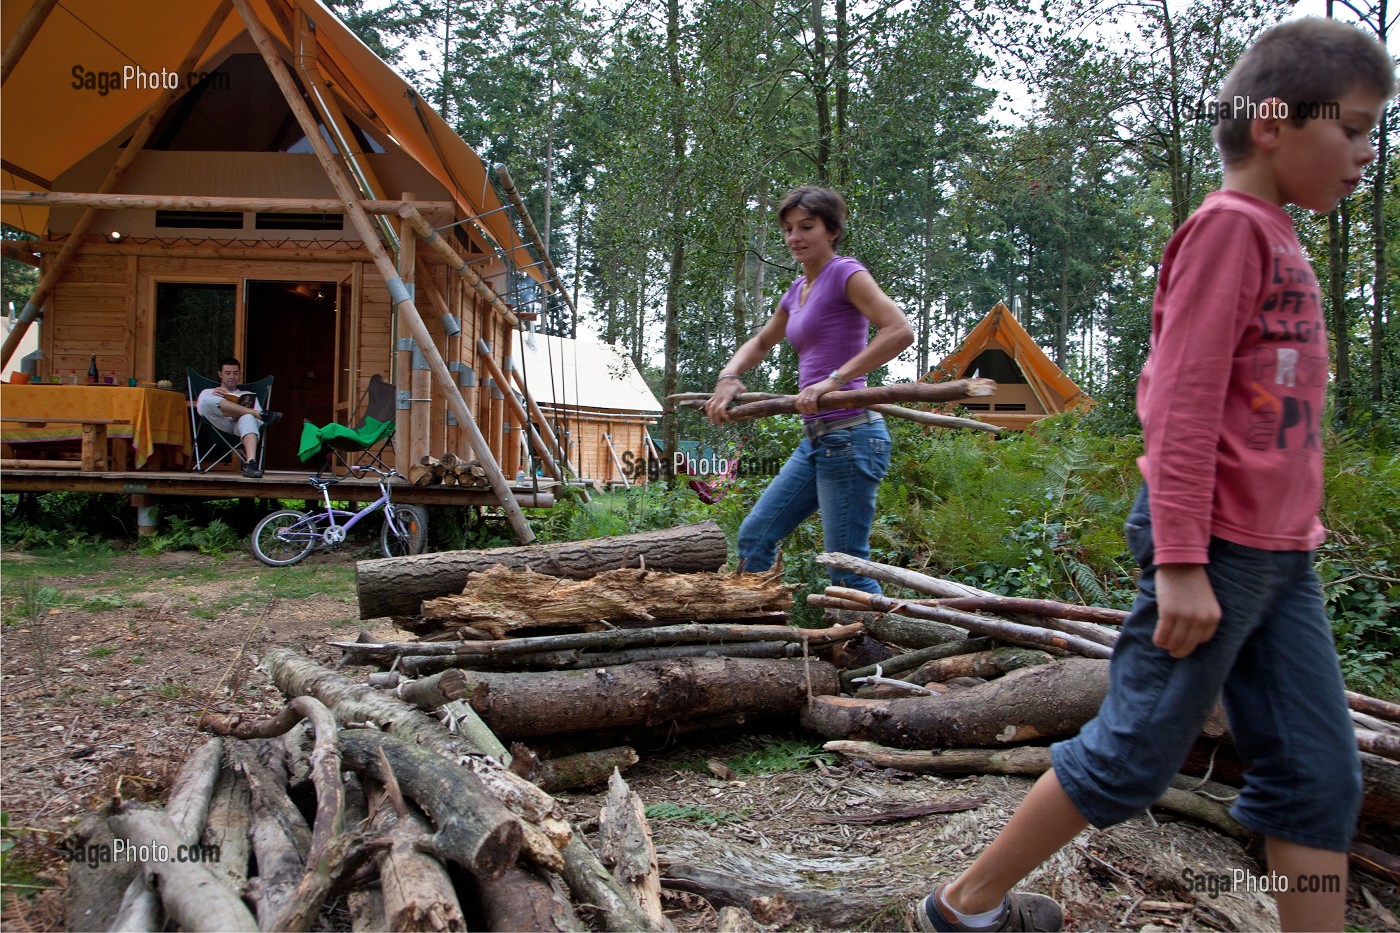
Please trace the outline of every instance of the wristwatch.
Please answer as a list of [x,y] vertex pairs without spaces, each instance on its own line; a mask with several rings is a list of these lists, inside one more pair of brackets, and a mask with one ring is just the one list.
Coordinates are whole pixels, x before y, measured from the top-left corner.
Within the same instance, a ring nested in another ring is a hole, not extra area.
[[829,374],[828,379],[835,381],[838,385],[842,385],[847,380],[843,377],[839,368],[834,370]]

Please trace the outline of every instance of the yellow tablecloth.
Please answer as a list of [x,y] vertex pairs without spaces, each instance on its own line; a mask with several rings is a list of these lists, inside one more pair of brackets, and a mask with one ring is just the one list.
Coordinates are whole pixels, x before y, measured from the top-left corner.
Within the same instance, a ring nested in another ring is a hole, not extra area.
[[46,384],[0,385],[0,442],[13,443],[81,438],[81,424],[27,425],[4,421],[5,417],[127,420],[130,424],[108,426],[108,437],[129,439],[135,454],[134,468],[141,469],[159,444],[179,447],[187,457],[192,451],[189,417],[185,394],[172,390],[108,386],[72,386]]

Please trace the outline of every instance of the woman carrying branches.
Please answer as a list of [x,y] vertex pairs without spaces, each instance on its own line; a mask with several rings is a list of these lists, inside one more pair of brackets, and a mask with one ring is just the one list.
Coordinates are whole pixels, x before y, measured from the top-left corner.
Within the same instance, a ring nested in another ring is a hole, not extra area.
[[[803,415],[805,436],[741,525],[738,541],[740,563],[747,572],[766,571],[775,562],[779,545],[807,516],[821,510],[825,549],[867,559],[878,488],[890,461],[890,438],[881,415],[865,409],[817,410],[820,397],[832,391],[865,387],[865,375],[894,358],[915,339],[907,319],[858,260],[836,254],[836,246],[846,231],[847,206],[836,190],[804,185],[791,191],[779,206],[778,215],[787,248],[803,270],[759,332],[740,347],[718,375],[712,396],[705,406],[706,416],[717,425],[729,421],[728,406],[745,388],[739,375],[759,364],[785,336],[799,355],[799,389],[795,407]],[[833,584],[879,594],[878,581],[832,568]]]

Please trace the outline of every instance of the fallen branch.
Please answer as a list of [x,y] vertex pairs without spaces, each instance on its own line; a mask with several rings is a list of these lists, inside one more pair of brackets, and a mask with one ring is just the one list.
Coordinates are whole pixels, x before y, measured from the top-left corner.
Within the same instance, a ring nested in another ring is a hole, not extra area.
[[[937,383],[916,382],[829,392],[818,399],[818,410],[830,410],[861,407],[898,402],[946,402],[968,397],[991,396],[996,392],[996,383],[989,379],[973,378]],[[733,421],[749,420],[762,417],[797,413],[795,395],[784,395],[746,402],[727,409],[728,418]],[[670,408],[677,401],[695,401],[694,398],[680,399],[676,396],[668,396],[665,403]]]
[[[917,409],[904,408],[900,405],[883,403],[859,404],[839,407],[862,407],[889,417],[894,417],[917,422],[931,427],[971,429],[997,434],[1001,429],[997,426],[973,419],[938,414]],[[702,410],[712,393],[679,393],[667,397],[666,403],[669,407]],[[742,393],[734,398],[734,403],[741,404],[778,399],[789,397],[773,393]]]
[[661,903],[661,889],[655,848],[642,801],[628,786],[616,769],[608,780],[608,790],[599,817],[599,844],[603,861],[648,917],[656,930],[674,930],[674,926],[663,915]]
[[915,670],[921,665],[929,661],[990,649],[995,644],[991,638],[964,639],[956,642],[940,644],[889,658],[876,665],[871,665],[843,672],[841,678],[843,689],[849,688],[856,679],[874,674],[878,666],[885,676],[891,676]]
[[1120,625],[1130,613],[1119,610],[1093,606],[1080,606],[1057,601],[1019,598],[1000,596],[970,596],[943,598],[919,602],[926,604],[973,612],[987,612],[1003,615],[1019,613],[1023,614],[1080,621],[1105,625]]

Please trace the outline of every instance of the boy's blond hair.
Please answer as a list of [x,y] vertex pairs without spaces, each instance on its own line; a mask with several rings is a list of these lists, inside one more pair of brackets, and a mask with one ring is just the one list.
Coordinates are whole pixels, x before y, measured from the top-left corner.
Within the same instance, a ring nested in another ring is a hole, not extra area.
[[1264,110],[1264,102],[1274,97],[1286,106],[1289,118],[1299,125],[1311,118],[1328,115],[1328,104],[1335,104],[1342,96],[1359,87],[1390,99],[1395,89],[1394,64],[1383,45],[1354,26],[1332,20],[1310,17],[1286,22],[1269,29],[1254,42],[1232,68],[1219,95],[1220,118],[1214,129],[1214,138],[1226,164],[1237,162],[1251,153],[1250,122]]

